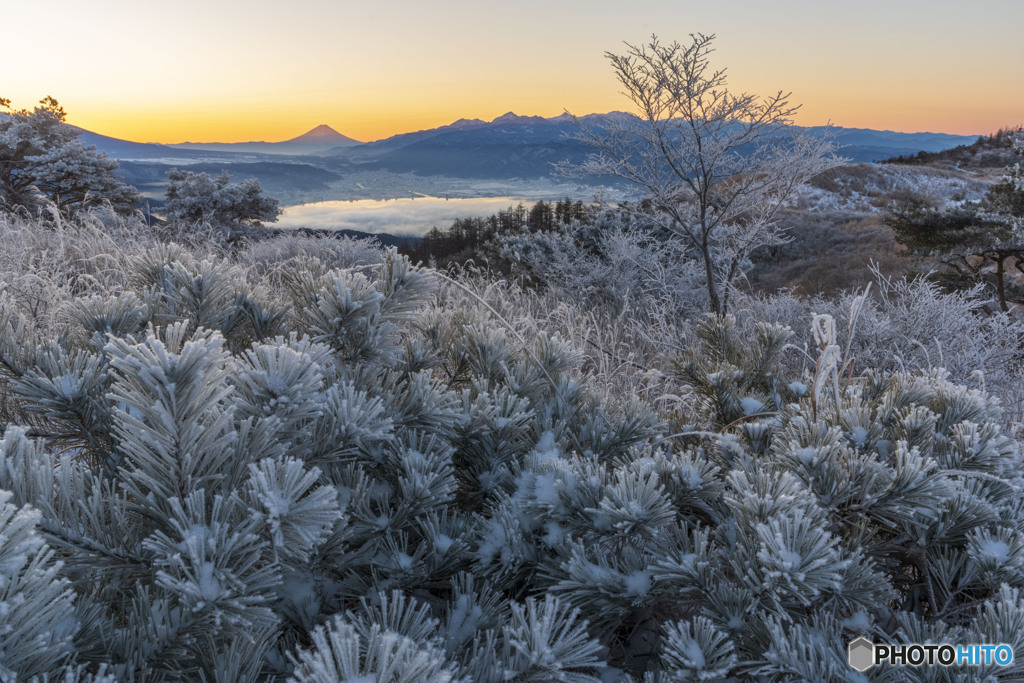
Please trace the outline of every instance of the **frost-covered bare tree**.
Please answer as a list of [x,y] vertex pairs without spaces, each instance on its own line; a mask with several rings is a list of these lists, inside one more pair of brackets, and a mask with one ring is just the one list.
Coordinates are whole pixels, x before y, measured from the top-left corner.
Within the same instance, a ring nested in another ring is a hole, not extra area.
[[763,98],[747,93],[735,94],[726,89],[726,70],[712,70],[709,59],[715,35],[692,34],[690,44],[663,44],[654,35],[647,45],[628,45],[626,55],[606,53],[615,73],[638,113],[609,117],[593,125],[575,119],[581,129],[580,137],[596,149],[583,164],[562,164],[561,171],[573,175],[616,176],[640,188],[645,199],[638,207],[683,241],[703,267],[710,310],[721,314],[728,309],[728,287],[739,275],[753,250],[785,241],[785,226],[778,220],[777,211],[799,186],[815,175],[839,163],[829,139],[790,125],[798,106],[790,104],[788,92]]

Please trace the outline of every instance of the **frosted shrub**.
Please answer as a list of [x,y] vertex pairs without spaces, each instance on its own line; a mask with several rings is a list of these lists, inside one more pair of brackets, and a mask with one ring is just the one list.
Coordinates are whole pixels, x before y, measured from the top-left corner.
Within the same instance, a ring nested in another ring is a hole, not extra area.
[[252,242],[243,246],[236,258],[237,263],[248,273],[261,279],[279,283],[284,269],[295,265],[294,258],[300,263],[317,259],[325,269],[354,267],[380,262],[382,249],[377,239],[356,239],[347,237],[319,236],[286,233]]
[[967,383],[975,371],[981,371],[989,388],[1002,392],[1014,384],[1024,368],[1021,364],[1020,341],[1024,326],[1006,314],[985,312],[982,307],[983,301],[979,288],[962,292],[945,293],[925,278],[890,280],[878,274],[877,304],[866,307],[857,326],[860,330],[854,337],[854,353],[863,359],[864,368],[883,366],[886,358],[879,352],[887,348],[892,349],[892,356],[904,369],[946,368],[957,381]]
[[135,218],[121,216],[100,206],[87,212],[81,212],[69,219],[55,212],[45,220],[32,219],[0,211],[0,297],[11,310],[28,317],[53,337],[58,332],[48,326],[59,317],[61,306],[75,298],[93,294],[106,294],[119,291],[125,286],[125,260],[154,243],[154,238],[151,230]]
[[3,165],[0,169],[0,204],[4,209],[35,213],[45,211],[57,211],[66,216],[103,205],[126,214],[131,212],[141,195],[115,174],[118,163],[92,145],[87,146],[79,140],[82,130],[67,124],[65,111],[53,97],[45,97],[32,111],[13,109],[7,99],[0,97],[0,155]]
[[[875,284],[859,312],[855,325],[850,325],[851,306],[864,292],[851,293],[837,299],[802,299],[783,293],[757,300],[747,299],[737,317],[746,328],[763,320],[785,324],[794,330],[793,345],[806,350],[814,349],[808,324],[814,313],[828,314],[834,318],[845,348],[851,334],[849,355],[853,360],[855,375],[870,369],[911,371],[943,366],[955,382],[980,386],[1001,397],[1016,417],[1020,415],[1018,386],[1024,369],[1021,340],[1024,336],[1024,324],[1007,314],[985,311],[980,288],[947,294],[926,277],[903,279],[887,278],[876,271]],[[806,364],[806,357],[797,352],[787,356],[786,362],[793,369]]]
[[70,659],[74,651],[72,635],[79,627],[74,616],[73,594],[68,580],[60,576],[61,564],[57,562],[53,551],[37,531],[40,513],[28,506],[18,507],[10,503],[13,493],[0,490],[0,635],[0,678],[7,680],[19,675],[26,677],[47,673]]
[[674,313],[691,313],[707,308],[706,294],[702,292],[702,267],[685,245],[647,219],[616,210],[604,210],[584,222],[574,221],[553,232],[530,233],[502,238],[499,248],[503,257],[521,266],[530,277],[547,288],[558,298],[587,303],[590,307],[607,309],[616,315],[629,305],[641,308],[664,305]]
[[[1001,601],[1000,585],[1019,586],[1022,577],[1004,568],[1016,566],[1016,534],[1021,518],[1017,499],[1022,473],[1019,444],[1000,432],[998,403],[982,393],[951,383],[943,370],[924,373],[875,373],[841,386],[838,396],[832,383],[810,388],[806,397],[773,408],[769,415],[752,417],[731,437],[720,437],[708,457],[731,468],[724,500],[729,512],[721,558],[726,564],[704,574],[695,573],[688,558],[678,579],[692,593],[694,579],[706,582],[700,592],[716,596],[704,611],[731,634],[741,654],[739,668],[761,676],[781,680],[831,670],[844,677],[841,633],[920,643],[909,624],[922,620],[933,629],[964,629],[958,641],[989,642],[992,626],[978,627],[969,617]],[[696,355],[698,365],[718,359],[719,348],[739,342],[733,327],[715,328],[711,322]],[[818,651],[792,652],[791,647],[812,642],[831,643],[832,656]],[[752,366],[747,362],[729,386],[735,388]],[[750,646],[759,653],[746,659],[741,653]]]
[[[819,308],[814,334],[778,323],[707,317],[686,341],[672,326],[597,331],[607,320],[626,328],[627,318],[574,317],[583,310],[493,282],[444,278],[389,251],[344,267],[294,254],[258,273],[240,260],[175,244],[146,244],[117,257],[110,293],[62,291],[61,316],[32,317],[6,298],[0,312],[0,630],[0,678],[15,680],[533,681],[792,680],[849,678],[843,652],[850,638],[1019,643],[1024,612],[1020,445],[1002,431],[998,401],[939,370],[883,367],[860,371],[869,338],[848,342],[838,310]],[[650,384],[687,392],[688,400],[671,401],[631,380],[641,372],[616,355],[633,339],[671,375]],[[883,305],[866,302],[858,328]],[[655,328],[680,350],[648,340]]]
[[[611,455],[648,435],[649,420],[617,422],[572,376],[577,357],[561,343],[543,337],[525,349],[483,324],[466,328],[445,314],[435,315],[433,331],[420,320],[433,295],[434,279],[392,252],[366,270],[331,270],[320,267],[292,272],[276,293],[250,288],[232,262],[161,244],[124,259],[123,292],[105,299],[93,295],[73,302],[63,336],[46,342],[30,321],[5,306],[0,346],[4,383],[4,439],[0,447],[0,487],[39,526],[33,546],[5,534],[0,549],[26,559],[5,565],[32,588],[53,607],[33,612],[40,624],[12,627],[48,632],[45,649],[29,636],[1,654],[12,675],[76,675],[79,666],[100,663],[120,678],[147,676],[252,680],[294,675],[305,681],[318,655],[293,655],[295,646],[367,648],[354,671],[406,671],[403,641],[372,625],[355,637],[339,625],[326,640],[317,635],[331,616],[382,590],[416,591],[430,610],[443,613],[448,602],[490,605],[491,615],[456,627],[433,665],[438,680],[466,679],[490,643],[498,647],[493,671],[519,671],[544,680],[548,671],[596,672],[598,646],[581,621],[563,618],[557,602],[527,600],[525,611],[468,580],[483,517],[477,506],[511,492],[515,475],[543,431],[556,428],[560,440]],[[54,600],[54,591],[68,601],[74,588],[75,609]]]

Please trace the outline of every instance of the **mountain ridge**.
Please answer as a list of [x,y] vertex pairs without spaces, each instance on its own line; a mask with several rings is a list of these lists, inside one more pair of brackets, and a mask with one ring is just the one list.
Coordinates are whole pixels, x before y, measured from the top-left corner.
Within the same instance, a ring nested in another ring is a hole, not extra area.
[[[475,178],[534,178],[549,175],[552,164],[564,160],[574,163],[582,162],[593,149],[575,137],[579,129],[571,116],[564,114],[555,117],[523,116],[508,112],[488,122],[462,119],[445,126],[402,134],[356,146],[326,150],[322,156],[367,166],[372,169],[428,175],[450,175]],[[937,133],[905,133],[851,128],[818,126],[805,128],[816,134],[833,136],[839,148],[838,153],[853,162],[871,162],[924,151],[936,151],[975,141],[979,137]],[[579,122],[587,127],[598,128],[633,115],[619,111],[579,116]]]
[[[487,121],[462,118],[440,127],[399,134],[371,142],[357,142],[323,123],[297,137],[280,142],[151,144],[130,142],[91,134],[85,140],[118,159],[164,159],[166,163],[189,163],[200,155],[225,161],[257,161],[286,156],[293,162],[318,165],[337,173],[362,170],[482,179],[539,178],[549,176],[555,162],[580,163],[593,150],[575,136],[579,129],[568,114],[549,117],[518,115],[511,111]],[[938,133],[907,133],[869,129],[819,126],[806,128],[818,134],[831,135],[840,147],[839,154],[855,162],[873,161],[937,151],[975,142],[978,137]],[[632,115],[619,110],[579,117],[581,123],[595,129]]]
[[317,143],[329,140],[340,140],[358,142],[342,134],[326,124],[321,124],[301,135],[283,142],[291,143],[308,142],[313,143]]
[[250,154],[282,155],[293,156],[318,155],[330,149],[354,146],[364,143],[346,136],[325,124],[319,124],[312,129],[296,137],[278,142],[254,141],[235,143],[211,142],[184,142],[165,145],[170,148],[222,152],[234,152]]

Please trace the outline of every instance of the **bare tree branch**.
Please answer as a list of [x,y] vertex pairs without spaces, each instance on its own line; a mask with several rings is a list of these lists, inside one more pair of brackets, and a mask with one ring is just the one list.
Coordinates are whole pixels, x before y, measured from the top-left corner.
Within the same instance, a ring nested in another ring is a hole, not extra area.
[[789,103],[790,93],[782,91],[764,99],[747,93],[733,94],[727,89],[726,70],[710,70],[710,56],[715,35],[692,34],[690,44],[662,44],[655,35],[646,45],[627,45],[626,54],[606,53],[625,96],[635,105],[636,113],[585,124],[573,116],[580,129],[579,137],[595,150],[582,164],[562,164],[559,169],[568,176],[604,175],[621,178],[641,189],[649,215],[658,223],[690,244],[703,262],[710,310],[720,314],[727,311],[727,291],[754,250],[785,242],[785,226],[778,224],[777,211],[808,179],[841,162],[830,139],[795,128],[791,120],[800,106]]

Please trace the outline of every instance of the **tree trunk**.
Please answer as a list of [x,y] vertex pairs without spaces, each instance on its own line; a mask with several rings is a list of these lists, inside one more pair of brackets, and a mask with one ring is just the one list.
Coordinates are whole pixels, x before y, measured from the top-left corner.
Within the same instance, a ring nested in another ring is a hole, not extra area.
[[1000,252],[996,252],[996,280],[997,296],[999,303],[1000,310],[1003,312],[1008,312],[1008,308],[1005,297],[1004,270],[1004,254]]
[[716,287],[711,255],[707,244],[702,244],[701,249],[704,265],[711,312],[719,316],[724,315],[725,312],[719,299]]

